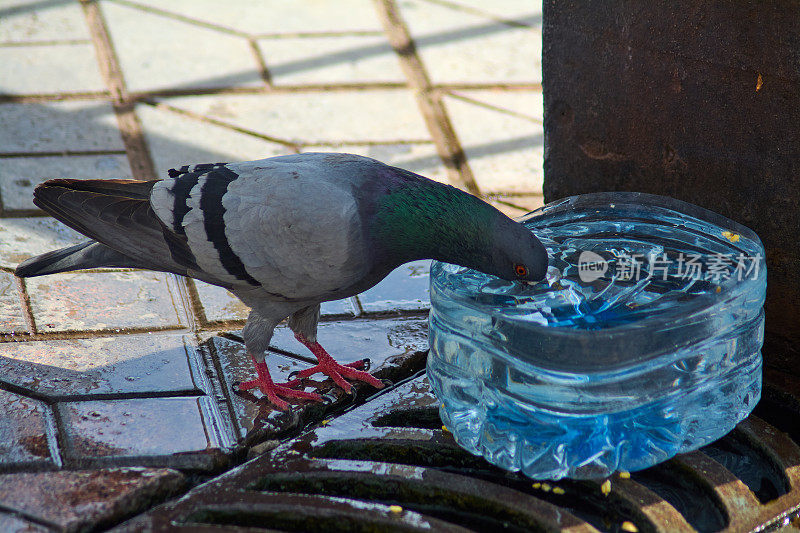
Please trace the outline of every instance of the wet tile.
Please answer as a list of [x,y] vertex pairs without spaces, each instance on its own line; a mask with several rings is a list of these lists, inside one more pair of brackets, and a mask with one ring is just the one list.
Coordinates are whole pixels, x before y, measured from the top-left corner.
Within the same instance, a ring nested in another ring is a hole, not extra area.
[[168,101],[170,105],[219,120],[264,135],[300,144],[339,144],[373,142],[431,141],[428,132],[411,91],[403,89],[377,89],[371,90],[321,92],[317,91],[250,95],[201,96],[175,98]]
[[[486,91],[478,97],[483,100],[473,102],[450,96],[444,98],[445,106],[448,111],[480,190],[484,193],[529,193],[542,194],[544,134],[542,123],[534,117],[538,112],[536,103],[541,97],[539,92],[501,92],[493,93]],[[468,93],[471,98],[477,93]]]
[[[221,337],[214,337],[208,341],[219,362],[224,375],[225,394],[230,398],[233,412],[233,421],[240,440],[257,431],[262,431],[267,425],[277,432],[291,422],[281,417],[281,413],[272,414],[271,406],[256,399],[262,393],[255,391],[251,394],[237,393],[234,389],[234,384],[250,380],[256,377],[254,366],[242,343]],[[269,352],[265,360],[274,381],[279,383],[288,381],[290,373],[310,367],[308,363],[273,352]],[[309,392],[316,392],[316,387],[311,386],[304,388]],[[308,401],[289,402],[298,405],[307,405]],[[302,409],[293,406],[293,410]]]
[[408,263],[399,267],[392,272],[383,280],[372,288],[359,295],[359,299],[364,312],[377,312],[407,310],[426,310],[430,308],[429,280],[430,260],[424,260]]
[[442,183],[449,183],[446,170],[433,144],[429,143],[410,144],[396,143],[394,144],[360,145],[344,144],[329,146],[319,146],[313,145],[304,147],[302,152],[339,152],[356,154],[376,159],[389,165],[405,169]]
[[188,324],[183,282],[169,274],[146,271],[131,272],[83,273],[67,273],[26,279],[35,321],[39,332],[101,330],[144,328],[169,328]]
[[54,427],[52,425],[52,416],[47,405],[42,402],[0,389],[0,471],[23,469],[31,469],[53,468],[60,464],[60,459],[53,454],[56,447]]
[[78,396],[141,393],[199,393],[207,388],[204,375],[199,368],[199,357],[191,337],[186,335],[166,333],[77,339],[3,343],[0,358],[0,381],[18,386],[49,397],[62,399]]
[[60,403],[58,409],[64,428],[64,456],[70,465],[81,467],[105,465],[141,464],[196,469],[214,469],[224,462],[224,451],[233,443],[232,436],[220,431],[219,415],[216,406],[209,397],[149,398]]
[[0,334],[7,334],[24,333],[28,330],[23,313],[22,306],[22,301],[13,274],[0,271]]
[[432,392],[426,376],[422,375],[399,385],[392,390],[334,419],[331,423],[316,429],[316,438],[314,443],[317,447],[328,441],[346,438],[386,438],[398,433],[397,428],[402,427],[403,438],[413,438],[413,434],[417,433],[420,439],[430,439],[434,430],[440,430],[442,425],[438,413],[439,402]]
[[129,89],[133,91],[145,91],[182,88],[210,88],[263,85],[258,69],[258,65],[246,39],[219,32],[200,26],[111,2],[102,2],[102,10]]
[[0,94],[60,94],[95,91],[105,91],[106,87],[100,74],[94,48],[91,43],[81,44],[47,45],[0,47]]
[[0,123],[9,126],[0,128],[0,152],[33,152],[75,150],[125,150],[117,125],[117,121],[109,102],[94,101],[88,102],[78,101],[64,102],[18,103],[8,103],[0,105]]
[[284,145],[273,143],[257,137],[238,132],[232,129],[204,122],[178,114],[172,111],[143,104],[136,107],[136,112],[141,121],[158,176],[166,176],[168,170],[188,164],[252,160],[293,153],[291,149]]
[[135,0],[138,5],[151,7],[190,17],[194,19],[256,35],[263,34],[285,34],[327,32],[381,31],[382,28],[370,0],[339,0],[333,3],[314,0],[294,0],[290,3],[283,0],[262,0],[255,2],[248,0],[230,0],[225,3],[225,8],[220,10],[218,0],[172,0],[166,3],[161,0]]
[[131,514],[142,511],[154,502],[162,501],[184,489],[185,477],[175,470],[146,468],[112,468],[99,470],[8,474],[0,477],[0,499],[7,510],[16,511],[54,525],[66,532],[95,530],[100,525],[109,525]]
[[89,239],[52,218],[32,217],[30,218],[0,218],[0,267],[13,269],[21,262],[30,257],[48,252],[58,248],[71,246]]
[[[340,363],[349,363],[366,358],[370,358],[372,368],[376,369],[391,359],[419,351],[427,350],[427,319],[411,318],[413,319],[358,319],[327,322],[320,323],[318,327],[318,342]],[[270,345],[277,349],[313,359],[313,355],[301,344],[297,341],[289,328],[285,326],[280,326],[276,329]]]
[[[434,84],[459,83],[541,83],[541,30],[535,28],[504,24],[475,13],[421,0],[405,0],[400,3],[402,14],[407,23],[420,56]],[[537,22],[539,17],[531,6],[531,16],[523,19],[532,22]]]
[[92,179],[131,178],[131,171],[126,155],[110,155],[51,156],[41,157],[19,157],[0,159],[0,196],[4,210],[8,211],[21,210],[39,210],[33,203],[33,191],[37,185],[51,178],[65,177],[81,179]]
[[28,42],[62,40],[91,39],[81,8],[77,3],[55,2],[48,2],[44,3],[38,0],[4,0],[0,20],[0,42],[4,43],[15,42]]
[[381,36],[340,36],[332,37],[272,38],[258,40],[258,46],[269,71],[272,83],[276,85],[298,85],[344,83],[348,84],[361,83],[405,83],[406,79],[401,69],[396,55],[385,37]]

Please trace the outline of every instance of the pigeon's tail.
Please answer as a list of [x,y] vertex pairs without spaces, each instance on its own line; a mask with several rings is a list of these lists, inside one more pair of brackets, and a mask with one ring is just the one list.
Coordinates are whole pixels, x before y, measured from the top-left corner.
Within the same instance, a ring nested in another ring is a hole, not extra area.
[[185,242],[165,229],[162,223],[155,215],[150,204],[150,192],[157,181],[54,179],[40,184],[34,192],[34,203],[60,221],[94,240],[68,248],[54,251],[26,261],[18,267],[17,274],[21,276],[41,275],[70,270],[101,267],[130,267],[165,271],[186,275],[187,269],[194,267],[193,257]]
[[17,266],[15,274],[20,277],[33,277],[69,271],[105,267],[132,268],[142,267],[131,259],[96,241],[87,241],[77,245],[52,251],[29,259]]

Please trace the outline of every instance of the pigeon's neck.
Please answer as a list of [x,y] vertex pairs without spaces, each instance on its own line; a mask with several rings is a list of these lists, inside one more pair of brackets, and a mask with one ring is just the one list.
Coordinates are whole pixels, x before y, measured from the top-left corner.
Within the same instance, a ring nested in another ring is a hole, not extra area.
[[452,187],[429,180],[408,180],[400,186],[387,191],[380,199],[377,205],[374,228],[377,239],[388,255],[400,263],[420,259],[434,259],[479,269],[492,259],[488,256],[493,240],[492,236],[498,221],[503,215],[491,206],[471,195]]

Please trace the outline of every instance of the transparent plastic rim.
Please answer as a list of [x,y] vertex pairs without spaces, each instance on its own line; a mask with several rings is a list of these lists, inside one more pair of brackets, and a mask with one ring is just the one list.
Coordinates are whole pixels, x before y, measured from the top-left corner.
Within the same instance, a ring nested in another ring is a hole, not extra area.
[[[595,339],[603,338],[611,341],[615,338],[632,334],[655,325],[680,328],[703,322],[715,306],[736,301],[745,290],[744,284],[734,279],[723,280],[719,285],[724,289],[717,293],[708,293],[700,295],[682,306],[680,324],[668,324],[676,319],[658,314],[627,324],[617,325],[601,330],[585,330],[545,326],[499,312],[476,306],[472,300],[460,296],[443,287],[435,274],[442,267],[442,263],[433,260],[431,271],[431,292],[441,292],[460,304],[473,310],[543,335],[573,337],[590,335]],[[694,218],[706,221],[734,232],[754,242],[763,252],[763,243],[753,230],[722,215],[693,204],[665,196],[636,192],[601,192],[572,196],[553,202],[514,220],[526,224],[545,216],[549,217],[560,213],[598,207],[607,208],[610,204],[619,205],[649,206],[673,210]],[[762,261],[763,275],[766,279],[766,264]]]

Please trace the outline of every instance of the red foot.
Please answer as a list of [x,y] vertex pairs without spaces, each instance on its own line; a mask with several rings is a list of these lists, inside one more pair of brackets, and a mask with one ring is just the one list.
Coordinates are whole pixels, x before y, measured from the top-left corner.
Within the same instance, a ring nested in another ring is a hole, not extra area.
[[317,394],[294,389],[290,387],[296,382],[281,384],[274,383],[270,375],[267,365],[263,362],[258,362],[253,358],[258,377],[256,379],[244,382],[238,385],[239,390],[244,391],[257,387],[269,400],[275,407],[281,410],[287,410],[288,404],[279,397],[303,399],[322,401],[322,397]]
[[304,370],[297,373],[297,378],[301,379],[320,372],[328,376],[348,393],[352,391],[352,385],[343,378],[348,378],[352,380],[363,381],[377,388],[383,388],[384,384],[379,380],[367,372],[357,369],[365,367],[365,361],[363,360],[343,365],[335,361],[319,343],[308,341],[303,335],[297,334],[295,336],[298,340],[312,351],[318,360],[318,365]]

